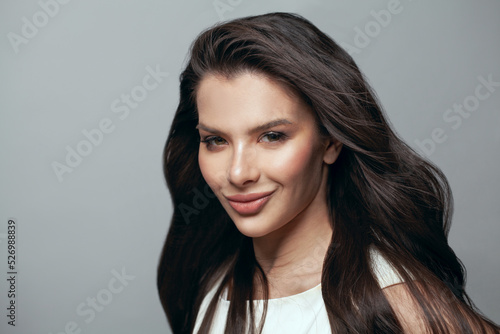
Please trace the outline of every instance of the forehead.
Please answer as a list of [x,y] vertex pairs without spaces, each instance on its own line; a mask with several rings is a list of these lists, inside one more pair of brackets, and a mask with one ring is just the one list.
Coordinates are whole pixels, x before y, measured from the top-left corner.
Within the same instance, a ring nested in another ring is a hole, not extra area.
[[285,118],[295,122],[306,121],[312,117],[312,113],[309,108],[298,95],[287,89],[280,84],[264,75],[247,72],[228,78],[220,75],[210,74],[204,77],[199,84],[196,94],[196,100],[200,123],[221,126],[227,125],[232,127],[237,126],[242,128],[278,118]]

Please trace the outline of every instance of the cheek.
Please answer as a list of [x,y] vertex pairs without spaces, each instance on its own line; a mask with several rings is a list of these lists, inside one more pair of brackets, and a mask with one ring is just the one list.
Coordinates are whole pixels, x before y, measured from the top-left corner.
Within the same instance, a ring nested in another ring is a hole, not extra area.
[[300,145],[291,145],[279,153],[274,155],[269,159],[268,170],[273,171],[273,175],[278,179],[280,179],[284,182],[289,182],[300,179],[309,179],[309,177],[317,174],[318,168],[321,164],[321,160],[318,159],[310,142],[304,141],[304,143]]
[[198,157],[198,162],[201,173],[206,182],[215,193],[221,188],[221,183],[223,172],[220,166],[220,160],[219,165],[217,160],[202,152],[199,152]]

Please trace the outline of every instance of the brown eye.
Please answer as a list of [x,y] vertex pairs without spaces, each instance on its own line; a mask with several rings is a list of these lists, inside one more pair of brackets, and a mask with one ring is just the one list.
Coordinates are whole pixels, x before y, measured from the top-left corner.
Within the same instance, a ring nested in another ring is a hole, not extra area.
[[222,145],[226,142],[223,138],[219,137],[216,137],[212,139],[213,143],[216,145]]
[[207,137],[202,140],[201,141],[201,142],[206,143],[207,148],[209,148],[212,146],[219,146],[223,145],[227,143],[222,137],[216,136],[209,136],[211,137]]
[[286,137],[285,136],[283,133],[275,132],[269,132],[264,135],[261,140],[265,142],[277,142],[282,140]]

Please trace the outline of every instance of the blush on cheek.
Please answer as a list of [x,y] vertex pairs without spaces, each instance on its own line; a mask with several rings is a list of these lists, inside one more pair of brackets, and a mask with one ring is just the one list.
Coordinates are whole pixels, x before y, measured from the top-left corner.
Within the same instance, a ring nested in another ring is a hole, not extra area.
[[278,153],[274,153],[267,163],[269,171],[274,171],[274,174],[281,179],[285,179],[289,180],[295,178],[301,178],[308,177],[309,174],[313,173],[317,170],[316,166],[318,159],[316,159],[312,145],[303,144],[301,145],[291,145],[285,149]]

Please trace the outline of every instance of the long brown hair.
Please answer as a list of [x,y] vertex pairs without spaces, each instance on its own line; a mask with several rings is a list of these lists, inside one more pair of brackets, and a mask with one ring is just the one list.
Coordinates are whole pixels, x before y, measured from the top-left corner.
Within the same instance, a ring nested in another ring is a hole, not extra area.
[[369,247],[376,247],[401,275],[425,316],[426,325],[432,333],[473,332],[473,328],[498,328],[477,312],[465,291],[465,269],[448,244],[447,237],[450,226],[453,200],[449,184],[440,169],[420,156],[397,136],[391,128],[374,94],[351,57],[329,37],[304,18],[294,14],[273,13],[239,19],[217,25],[201,33],[192,45],[189,61],[180,78],[180,98],[164,151],[164,174],[172,197],[174,213],[159,265],[157,282],[161,301],[174,333],[191,333],[203,298],[218,279],[222,280],[208,308],[199,333],[208,333],[218,298],[229,281],[233,282],[225,333],[257,332],[262,329],[265,313],[258,329],[252,321],[246,324],[248,299],[253,321],[253,277],[259,277],[267,289],[266,276],[254,256],[251,239],[241,234],[208,187],[201,174],[197,158],[200,139],[196,128],[197,122],[196,92],[200,81],[209,73],[230,77],[246,71],[262,73],[296,92],[314,111],[319,121],[321,133],[337,139],[344,144],[340,155],[329,171],[327,198],[333,224],[333,238],[324,260],[321,282],[323,298],[333,333],[401,333],[402,326],[377,283],[370,266]]

